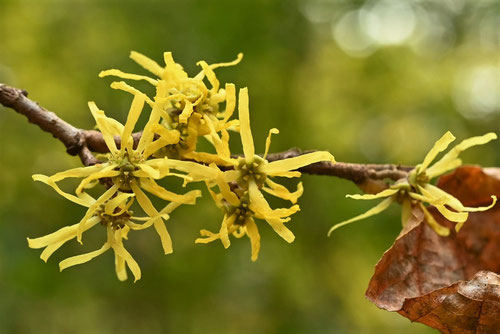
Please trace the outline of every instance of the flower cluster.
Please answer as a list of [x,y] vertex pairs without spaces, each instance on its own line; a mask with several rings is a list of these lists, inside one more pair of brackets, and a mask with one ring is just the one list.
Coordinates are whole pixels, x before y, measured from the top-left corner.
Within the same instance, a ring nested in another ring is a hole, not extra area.
[[[42,237],[27,240],[31,248],[43,248],[41,258],[45,261],[66,242],[75,239],[82,244],[83,232],[101,224],[106,230],[106,240],[100,249],[65,259],[59,265],[61,270],[88,261],[110,249],[114,250],[116,274],[121,281],[127,279],[127,266],[137,281],[141,276],[140,267],[123,245],[131,232],[153,227],[159,236],[165,255],[173,252],[172,242],[165,223],[176,208],[183,204],[193,205],[201,194],[199,189],[181,195],[168,190],[157,182],[166,178],[180,178],[186,184],[192,182],[204,182],[215,202],[223,211],[224,217],[218,233],[201,230],[202,238],[196,239],[196,243],[206,243],[219,238],[226,249],[230,245],[229,234],[239,237],[247,234],[251,241],[253,262],[257,259],[260,247],[260,238],[255,219],[265,220],[287,243],[294,240],[294,234],[284,225],[299,208],[296,203],[303,191],[302,184],[293,192],[273,181],[273,177],[300,177],[299,168],[320,161],[336,162],[329,152],[315,152],[292,158],[270,162],[266,160],[272,134],[279,132],[275,129],[270,130],[263,156],[256,155],[250,125],[248,89],[240,88],[238,101],[239,119],[231,119],[236,107],[236,87],[229,83],[222,89],[214,72],[216,68],[238,64],[242,57],[241,53],[234,62],[208,65],[205,61],[197,62],[202,70],[192,78],[174,61],[170,52],[164,53],[165,67],[142,55],[133,51],[130,58],[157,77],[125,73],[115,69],[100,72],[100,76],[114,76],[129,80],[144,80],[155,86],[155,96],[151,97],[123,81],[113,82],[110,87],[131,93],[133,99],[125,124],[107,116],[94,102],[89,102],[89,108],[110,153],[97,156],[98,164],[72,169],[49,176],[34,174],[33,179],[47,184],[66,199],[85,207],[87,211],[79,222]],[[229,148],[230,131],[240,133],[244,155],[239,158],[232,155]],[[262,192],[290,201],[293,205],[288,208],[271,209]],[[146,124],[138,141],[134,140],[133,133],[144,109],[150,109]],[[73,193],[63,191],[57,183],[69,178],[82,179]],[[197,142],[205,139],[213,146],[215,153],[197,151]],[[168,202],[163,209],[156,209],[146,192]],[[95,197],[89,194],[89,189],[100,190],[102,195]],[[143,213],[137,217],[131,209],[134,205]]]
[[351,223],[377,214],[388,208],[395,201],[402,203],[402,213],[401,217],[403,226],[407,223],[413,206],[418,205],[424,213],[426,221],[435,232],[442,236],[448,236],[450,232],[448,228],[439,224],[423,203],[431,204],[448,220],[456,223],[455,230],[458,232],[467,220],[469,212],[485,211],[491,208],[496,204],[497,198],[492,195],[492,203],[486,207],[465,207],[456,197],[429,183],[432,179],[456,168],[462,164],[459,154],[470,147],[485,144],[497,138],[496,134],[489,133],[482,136],[469,138],[457,145],[431,166],[431,164],[441,152],[445,151],[456,138],[448,131],[437,141],[425,157],[423,162],[415,167],[409,174],[407,178],[400,180],[385,190],[373,195],[369,194],[363,195],[347,195],[347,197],[359,200],[368,200],[384,198],[379,204],[362,214],[335,225],[329,231],[328,235],[338,228]]

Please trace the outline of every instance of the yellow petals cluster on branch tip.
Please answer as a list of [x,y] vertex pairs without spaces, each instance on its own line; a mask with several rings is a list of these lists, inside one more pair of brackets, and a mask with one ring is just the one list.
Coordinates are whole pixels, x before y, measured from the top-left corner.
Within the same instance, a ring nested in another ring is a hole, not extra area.
[[337,224],[330,229],[328,235],[338,228],[356,221],[364,219],[384,211],[395,201],[402,203],[402,213],[401,217],[403,226],[407,223],[413,206],[418,204],[424,213],[427,224],[438,234],[442,236],[447,236],[451,233],[448,228],[439,224],[426,207],[425,203],[433,206],[448,220],[456,223],[455,230],[459,231],[467,220],[469,212],[475,212],[488,210],[496,204],[497,198],[492,195],[492,203],[486,207],[465,207],[456,197],[429,183],[432,179],[460,166],[463,162],[459,157],[460,153],[473,146],[485,144],[497,138],[496,134],[492,133],[466,139],[451,149],[436,162],[431,164],[441,152],[445,151],[456,138],[448,131],[435,143],[422,162],[411,171],[406,179],[399,180],[387,189],[373,195],[369,194],[363,195],[347,195],[347,197],[359,200],[368,200],[384,198],[379,204],[362,214]]
[[[289,243],[293,242],[295,235],[283,224],[290,220],[290,216],[301,209],[296,203],[303,191],[302,183],[299,182],[297,190],[293,192],[272,180],[273,177],[298,177],[302,174],[296,170],[304,166],[321,161],[335,162],[334,158],[330,153],[321,151],[305,154],[297,157],[271,162],[266,160],[271,140],[271,135],[278,133],[277,129],[270,130],[266,143],[265,153],[262,158],[256,154],[250,124],[248,91],[245,87],[239,91],[239,105],[240,135],[243,148],[244,156],[239,158],[232,158],[229,151],[220,157],[224,160],[230,162],[233,168],[218,176],[214,182],[207,182],[210,193],[218,206],[223,209],[224,215],[221,227],[217,234],[206,230],[201,231],[202,238],[197,238],[196,243],[206,243],[220,239],[225,248],[230,246],[229,233],[238,238],[246,234],[250,238],[252,249],[251,260],[256,261],[258,257],[260,246],[260,236],[254,218],[265,220],[273,229],[280,236]],[[272,209],[263,195],[262,191],[291,202],[292,206],[288,208]],[[211,188],[217,186],[220,193],[215,193]]]
[[[130,57],[156,77],[125,73],[116,69],[101,72],[100,77],[113,76],[128,80],[144,80],[155,87],[155,95],[151,97],[123,81],[113,82],[110,87],[130,93],[133,97],[125,124],[107,116],[94,102],[89,102],[90,111],[109,151],[96,157],[98,161],[95,165],[70,169],[50,176],[35,174],[32,179],[45,183],[65,198],[86,208],[86,212],[77,224],[64,227],[53,233],[39,238],[28,238],[29,248],[43,248],[41,257],[45,262],[57,250],[67,242],[74,239],[81,243],[85,232],[97,225],[105,226],[106,240],[100,249],[68,258],[60,262],[60,270],[87,262],[111,249],[114,251],[116,274],[121,281],[127,278],[127,266],[137,281],[141,276],[140,267],[123,245],[131,232],[153,227],[158,234],[165,254],[173,253],[172,241],[165,224],[173,210],[183,204],[193,205],[202,193],[198,189],[180,195],[166,189],[156,182],[167,177],[181,179],[186,184],[192,182],[204,182],[213,198],[224,214],[222,225],[217,234],[203,229],[196,243],[206,243],[219,238],[226,249],[230,245],[229,234],[239,237],[246,235],[251,239],[252,261],[257,259],[260,247],[260,238],[255,219],[263,219],[287,242],[294,241],[294,234],[284,225],[300,207],[296,204],[303,191],[302,183],[298,183],[297,190],[291,191],[271,179],[275,177],[300,177],[299,168],[320,161],[336,162],[329,152],[308,153],[297,157],[271,162],[266,161],[272,134],[278,133],[277,129],[270,129],[263,157],[256,155],[250,126],[248,89],[240,89],[238,101],[239,118],[231,119],[236,108],[236,89],[234,84],[228,83],[222,88],[214,72],[216,68],[235,65],[242,60],[241,54],[232,62],[208,65],[204,60],[197,63],[202,70],[192,78],[174,61],[171,52],[164,53],[165,66],[161,66],[152,59],[133,51]],[[232,155],[229,148],[230,131],[240,132],[244,156],[237,158]],[[291,202],[292,207],[272,209],[263,195],[264,192]],[[132,135],[144,109],[148,109],[147,120],[138,143]],[[59,183],[66,179],[81,179],[73,193],[62,190]],[[213,146],[213,152],[200,152],[196,151],[198,140],[205,140]],[[156,209],[147,193],[168,202],[164,208]],[[94,197],[89,194],[90,189],[101,189],[101,195]],[[134,205],[143,213],[136,216],[132,210]]]

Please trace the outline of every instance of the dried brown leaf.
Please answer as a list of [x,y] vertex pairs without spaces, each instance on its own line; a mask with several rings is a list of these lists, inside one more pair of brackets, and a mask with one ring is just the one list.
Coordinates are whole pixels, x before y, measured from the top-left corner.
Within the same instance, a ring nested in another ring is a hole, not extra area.
[[[377,264],[366,294],[368,299],[381,308],[391,311],[396,311],[413,321],[424,323],[445,333],[500,333],[500,290],[498,272],[500,272],[500,205],[486,212],[471,213],[464,227],[458,234],[454,232],[453,224],[449,222],[433,208],[429,209],[437,221],[453,230],[449,237],[439,237],[427,224],[420,207],[416,204],[412,209],[412,216],[395,242],[384,254]],[[438,180],[438,186],[456,197],[467,206],[485,205],[491,202],[491,194],[500,197],[500,169],[482,169],[478,167],[464,166]]]
[[413,321],[417,321],[439,330],[443,333],[457,334],[488,333],[500,333],[500,275],[487,271],[479,271],[470,281],[461,281],[444,288],[416,298],[410,298],[405,301],[402,309],[399,313]]

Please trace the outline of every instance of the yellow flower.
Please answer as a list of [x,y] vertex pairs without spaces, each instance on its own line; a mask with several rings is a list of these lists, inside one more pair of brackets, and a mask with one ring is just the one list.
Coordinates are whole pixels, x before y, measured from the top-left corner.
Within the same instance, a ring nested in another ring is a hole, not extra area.
[[448,220],[456,223],[455,228],[458,233],[468,217],[468,212],[486,211],[496,204],[496,197],[492,196],[493,201],[489,206],[476,208],[466,207],[456,198],[437,187],[429,183],[434,178],[456,168],[462,164],[459,154],[470,147],[485,144],[498,137],[493,133],[467,139],[457,145],[431,166],[430,166],[439,153],[443,152],[455,138],[448,130],[434,145],[425,157],[423,162],[415,167],[409,174],[407,179],[400,180],[386,190],[374,195],[347,195],[347,197],[362,200],[368,200],[382,198],[386,198],[377,205],[363,214],[357,216],[333,226],[328,233],[328,236],[337,228],[377,214],[388,208],[392,202],[397,201],[402,202],[402,223],[405,224],[411,212],[412,204],[417,203],[422,208],[429,226],[433,228],[436,233],[442,236],[446,236],[450,233],[449,229],[439,224],[427,209],[423,203],[427,203],[434,206]]
[[[215,68],[236,65],[242,60],[242,53],[238,55],[237,59],[231,62],[208,65],[204,60],[197,63],[202,69],[195,77],[190,78],[180,65],[174,61],[171,52],[164,52],[165,67],[161,66],[153,60],[137,52],[131,52],[130,56],[134,61],[157,77],[156,79],[147,76],[125,73],[116,69],[102,71],[99,76],[115,76],[126,79],[135,80],[144,80],[155,86],[164,85],[167,91],[167,96],[164,102],[162,113],[162,124],[166,129],[179,131],[179,142],[161,149],[155,154],[176,158],[180,157],[209,163],[214,162],[220,163],[215,155],[199,152],[195,152],[197,137],[209,135],[209,138],[219,131],[225,131],[229,128],[233,129],[238,125],[238,120],[228,121],[234,111],[236,99],[234,84],[227,83],[224,89],[220,88],[220,84],[214,72]],[[123,83],[113,83],[111,87],[127,91],[133,94],[137,93],[136,89]],[[219,112],[219,104],[226,102],[226,107],[223,112]],[[203,78],[207,78],[212,88],[207,88]],[[147,102],[153,105],[153,100]]]
[[[334,158],[329,152],[314,152],[291,158],[272,162],[266,160],[272,134],[278,133],[277,129],[270,130],[266,143],[266,147],[263,157],[256,155],[250,126],[248,92],[247,88],[242,88],[239,94],[239,107],[240,133],[244,153],[243,157],[236,159],[231,158],[228,145],[227,138],[214,138],[214,144],[219,146],[218,152],[222,159],[231,164],[234,169],[224,172],[222,179],[219,175],[216,182],[221,194],[216,194],[210,190],[218,206],[222,207],[225,213],[221,229],[218,234],[204,230],[200,232],[205,238],[196,239],[196,243],[204,243],[220,239],[226,248],[230,246],[228,234],[232,233],[238,237],[246,234],[250,237],[252,245],[252,261],[257,260],[260,244],[260,238],[253,218],[266,220],[276,233],[289,243],[295,239],[294,234],[283,224],[290,220],[290,216],[299,210],[299,205],[294,205],[289,208],[272,209],[263,195],[262,190],[274,196],[287,200],[295,204],[304,191],[300,182],[297,191],[293,192],[271,180],[272,177],[298,177],[302,174],[296,170],[304,166],[321,161],[328,161],[335,162]],[[209,184],[209,188],[214,184]]]
[[[135,198],[146,214],[152,217],[158,216],[158,212],[144,192],[144,190],[166,201],[185,204],[194,204],[196,197],[201,196],[201,191],[196,191],[188,195],[181,195],[168,191],[154,181],[169,175],[181,176],[187,181],[194,181],[214,178],[216,174],[213,169],[193,162],[164,159],[148,159],[154,151],[166,142],[175,143],[178,139],[175,133],[168,133],[154,141],[153,131],[161,116],[163,102],[157,102],[167,95],[164,85],[160,84],[157,88],[157,95],[148,121],[137,146],[134,147],[132,132],[143,108],[146,98],[144,94],[136,91],[125,126],[115,120],[107,117],[92,101],[88,104],[110,152],[104,156],[106,161],[93,166],[76,168],[61,172],[49,177],[41,175],[34,175],[32,179],[48,184],[64,197],[78,204],[82,204],[80,197],[86,189],[94,187],[98,182],[111,186],[90,208],[80,222],[77,232],[77,240],[81,243],[81,236],[85,222],[92,216],[99,206],[120,191],[134,194]],[[161,217],[154,222],[154,227],[160,237],[165,254],[172,253],[172,244],[170,236]],[[67,178],[83,178],[76,190],[76,196],[64,192],[57,186],[57,182]],[[177,167],[188,174],[173,173],[170,169]],[[119,149],[115,142],[115,137],[119,137],[122,142]]]
[[[103,202],[99,203],[92,197],[86,193],[82,193],[78,198],[79,204],[89,208],[87,214],[91,211],[90,218],[83,223],[83,227],[80,223],[64,227],[55,232],[45,236],[31,239],[27,238],[29,247],[35,249],[44,248],[40,256],[43,261],[47,262],[50,256],[64,244],[69,241],[77,237],[80,228],[84,232],[99,224],[103,225],[106,228],[107,240],[99,250],[71,257],[61,261],[59,265],[61,271],[72,266],[85,263],[111,249],[113,249],[115,257],[115,269],[118,278],[123,281],[127,279],[126,264],[133,274],[136,281],[140,279],[141,273],[139,266],[129,253],[124,247],[122,239],[126,239],[130,230],[142,230],[152,225],[160,216],[164,219],[168,219],[170,213],[181,203],[171,203],[161,210],[158,217],[134,217],[129,209],[133,202],[133,194],[125,193],[119,193],[114,197]],[[111,188],[107,191],[106,198],[115,190]],[[141,224],[133,222],[133,220],[142,221],[147,221]],[[196,197],[197,195],[191,192],[191,196]]]

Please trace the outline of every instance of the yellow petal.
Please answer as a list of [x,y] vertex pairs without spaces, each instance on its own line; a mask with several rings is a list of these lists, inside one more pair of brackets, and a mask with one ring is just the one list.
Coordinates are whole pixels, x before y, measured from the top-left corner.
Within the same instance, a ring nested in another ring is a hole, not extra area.
[[104,164],[97,164],[93,166],[73,168],[62,172],[59,172],[51,176],[50,177],[51,180],[55,182],[68,178],[77,178],[86,177],[105,168],[106,167],[110,165],[106,163]]
[[422,191],[426,190],[430,193],[435,196],[442,196],[446,198],[446,203],[444,203],[457,211],[472,212],[476,212],[485,211],[491,209],[495,205],[497,200],[496,196],[492,196],[492,202],[489,206],[483,207],[469,207],[463,206],[461,202],[456,198],[450,194],[447,193],[441,189],[435,186],[428,184],[426,184],[423,190],[419,188]]
[[209,243],[218,239],[220,239],[220,235],[218,232],[217,234],[203,229],[204,230],[200,230],[200,235],[201,233],[202,237],[195,239],[195,244],[205,244]]
[[[79,224],[76,224],[68,226],[62,228],[57,231],[42,237],[34,238],[27,238],[29,247],[35,249],[46,247],[52,244],[58,243],[62,241],[63,243],[76,237],[76,232]],[[87,221],[85,228],[87,230],[91,228],[101,221],[98,217],[93,217]]]
[[147,103],[152,107],[154,103],[148,96],[137,89],[129,85],[123,81],[118,81],[120,82],[114,81],[116,82],[112,82],[110,86],[111,88],[121,90],[129,93],[133,95],[142,95]]
[[445,237],[449,235],[450,231],[447,227],[443,226],[437,222],[433,216],[427,209],[423,204],[420,204],[425,216],[427,224],[439,235]]
[[85,263],[102,254],[107,251],[110,247],[109,243],[106,242],[99,250],[71,257],[64,260],[59,263],[59,267],[61,271],[69,267]]
[[193,105],[190,101],[186,99],[185,101],[185,105],[180,115],[179,116],[179,122],[182,123],[187,124],[189,118],[193,112]]
[[117,196],[111,199],[105,203],[105,210],[104,208],[105,213],[109,215],[113,215],[115,211],[116,207],[117,208],[124,203],[128,199],[133,196],[133,194],[127,193],[119,193]]
[[446,204],[447,200],[446,197],[435,197],[431,195],[430,195],[427,191],[425,196],[417,193],[412,192],[408,192],[409,196],[414,199],[423,203],[428,203],[432,205],[442,205]]
[[128,277],[125,265],[125,259],[119,255],[115,252],[115,269],[117,277],[120,281],[124,281],[127,280]]
[[114,251],[121,257],[123,258],[134,276],[134,282],[135,282],[141,278],[141,271],[139,266],[128,251],[120,244],[114,244],[113,247]]
[[236,215],[232,215],[228,217],[229,216],[225,215],[222,222],[220,231],[219,232],[220,239],[225,249],[227,249],[230,245],[228,226],[232,226],[236,217]]
[[[144,128],[143,133],[138,143],[137,152],[142,153],[147,146],[152,142],[154,138],[154,134],[153,129],[159,122],[163,112],[163,104],[159,103],[155,103],[153,107],[149,118]],[[168,95],[166,84],[164,81],[160,81],[156,88],[156,92],[155,101],[164,98]]]
[[240,171],[236,170],[229,170],[224,172],[223,171],[225,179],[227,183],[234,182],[238,180],[241,176],[242,175]]
[[90,175],[81,181],[76,190],[75,191],[77,194],[83,192],[83,191],[90,182],[103,178],[109,178],[117,176],[121,173],[120,172],[113,169],[117,166],[113,165],[112,165],[107,167],[106,167],[101,170]]
[[423,162],[415,168],[418,174],[426,170],[428,166],[429,166],[439,153],[445,150],[449,145],[452,142],[456,139],[451,132],[447,131],[438,141],[436,141],[432,148],[425,157]]
[[294,204],[297,202],[298,198],[302,196],[303,192],[303,187],[302,182],[299,182],[296,192],[291,192],[284,186],[274,182],[270,178],[266,178],[266,182],[271,188],[264,187],[261,189],[272,195],[290,201]]
[[376,194],[367,194],[361,195],[357,194],[351,195],[346,195],[346,197],[351,198],[357,200],[369,200],[387,197],[391,196],[399,192],[399,189],[393,189],[389,188],[382,191]]
[[463,223],[467,220],[468,216],[468,212],[455,212],[448,209],[443,205],[438,205],[436,206],[435,206],[438,210],[444,217],[450,221],[459,223]]
[[[141,188],[147,191],[164,200],[174,202],[185,204],[195,204],[197,198],[191,195],[185,196],[187,195],[182,195],[171,192],[160,186],[152,180],[145,179],[141,181]],[[201,195],[201,192],[197,192]]]
[[245,225],[246,231],[248,236],[249,236],[251,242],[251,246],[252,252],[251,259],[254,263],[258,258],[258,257],[260,249],[260,235],[258,231],[257,227],[253,219],[248,219]]
[[435,177],[443,174],[447,172],[448,171],[453,170],[457,168],[462,165],[463,161],[459,158],[458,158],[445,163],[437,163],[427,169],[425,173],[429,179],[431,179]]
[[165,254],[169,254],[173,252],[172,243],[171,238],[162,219],[159,216],[159,214],[149,199],[135,183],[131,183],[131,187],[133,191],[136,196],[138,202],[143,209],[149,216],[154,218],[154,226],[156,231],[160,237],[161,241]]
[[296,157],[274,161],[267,164],[262,167],[261,171],[269,175],[276,175],[276,174],[295,170],[300,168],[317,162],[324,161],[335,163],[335,159],[329,152],[323,151],[318,151],[316,152],[308,153]]
[[120,78],[134,80],[144,80],[155,86],[158,84],[158,80],[156,80],[146,76],[127,73],[117,69],[112,69],[108,70],[102,71],[99,73],[99,77],[111,76],[115,76]]
[[403,198],[402,209],[401,218],[402,226],[404,227],[410,218],[412,214],[412,205],[411,200],[410,198],[405,196],[404,200]]
[[209,81],[212,86],[213,91],[218,91],[219,89],[219,83],[213,70],[205,61],[198,61],[197,65],[202,67],[202,71]]
[[203,115],[203,119],[207,122],[206,123],[210,130],[210,141],[215,148],[218,156],[224,159],[229,160],[230,158],[230,153],[228,143],[228,137],[226,141],[221,140],[216,131],[213,122],[208,115]]
[[268,135],[266,139],[265,149],[264,153],[263,158],[266,159],[267,155],[268,154],[271,142],[271,138],[272,134],[279,134],[279,130],[275,128],[273,128],[269,130]]
[[294,205],[291,209],[284,209],[273,210],[269,205],[267,201],[262,194],[254,180],[250,180],[249,185],[249,205],[252,210],[257,214],[264,219],[271,218],[280,218],[284,217],[283,212],[286,212],[288,210],[292,213],[295,213],[297,210]]
[[[238,53],[237,57],[235,60],[228,62],[217,63],[209,65],[210,69],[214,69],[222,67],[227,67],[236,65],[241,61],[243,57],[243,53]],[[198,74],[199,75],[202,73]]]
[[165,52],[164,55],[164,61],[166,65],[166,70],[164,73],[162,78],[167,80],[172,78],[167,77],[170,75],[174,76],[174,79],[187,79],[188,77],[187,73],[184,71],[181,65],[176,63],[173,58],[171,52]]
[[293,178],[300,177],[301,175],[301,173],[297,171],[290,171],[286,172],[278,172],[270,174],[267,175],[269,176],[278,177],[282,177]]
[[132,150],[133,142],[132,133],[140,115],[143,109],[145,100],[143,94],[135,95],[133,99],[123,131],[121,135],[121,152],[124,152],[126,147],[130,151]]
[[83,199],[79,197],[69,194],[61,190],[54,181],[52,181],[50,177],[44,175],[38,174],[36,174],[32,176],[32,177],[34,181],[39,181],[44,183],[52,187],[58,194],[71,201],[77,204],[87,207],[88,207],[92,204],[86,199]]
[[89,219],[93,216],[95,212],[99,207],[110,199],[117,192],[120,185],[116,184],[110,188],[95,201],[89,208],[84,216],[80,221],[78,225],[77,234],[77,240],[80,244],[83,231],[85,231],[85,227]]
[[177,160],[165,158],[166,159],[154,159],[159,161],[155,162],[159,169],[165,169],[173,168],[179,171],[184,172],[194,181],[213,180],[216,178],[219,172],[216,169],[193,162]]
[[482,136],[473,137],[462,141],[462,142],[457,145],[446,154],[437,162],[427,170],[427,175],[431,178],[442,174],[457,167],[456,164],[457,159],[460,153],[474,146],[483,145],[497,138],[496,133],[489,133]]
[[155,179],[160,179],[161,175],[160,171],[156,169],[149,164],[150,159],[149,161],[139,164],[135,165],[144,173],[139,173],[139,171],[135,171],[134,170],[133,175],[139,177],[147,177]]
[[394,197],[390,197],[385,199],[378,204],[374,207],[362,214],[345,221],[342,222],[335,225],[329,230],[328,235],[329,237],[332,233],[332,232],[341,227],[354,222],[370,217],[376,215],[385,210],[395,201]]
[[[221,172],[217,175],[216,180],[217,184],[225,200],[230,204],[235,207],[239,206],[240,205],[240,201],[237,195],[232,191],[231,190],[228,184],[225,180],[224,174]],[[218,167],[213,167],[216,168]]]
[[94,101],[89,101],[88,104],[90,110],[95,120],[97,125],[103,136],[103,138],[107,146],[111,153],[117,152],[117,149],[114,136],[116,134],[121,134],[113,132],[114,126],[110,125],[108,119],[102,110],[99,110]]
[[130,56],[131,59],[148,71],[160,78],[162,77],[164,70],[164,68],[162,67],[156,62],[150,58],[142,54],[135,51],[131,51]]
[[227,123],[227,122],[230,118],[234,112],[236,104],[236,92],[235,85],[230,83],[227,83],[225,87],[226,93],[226,107],[224,113],[223,124]]
[[247,161],[250,162],[254,158],[255,152],[254,144],[250,126],[249,105],[249,101],[248,90],[246,87],[239,90],[239,103],[238,107],[239,111],[240,129],[240,134],[243,147],[244,154]]

